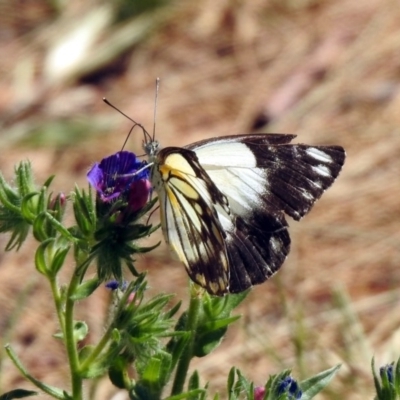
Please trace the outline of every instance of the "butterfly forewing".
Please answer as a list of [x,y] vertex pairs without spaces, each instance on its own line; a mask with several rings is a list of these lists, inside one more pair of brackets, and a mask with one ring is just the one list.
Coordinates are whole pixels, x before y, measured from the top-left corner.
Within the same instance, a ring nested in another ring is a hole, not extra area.
[[206,289],[212,294],[222,295],[228,291],[229,283],[229,263],[225,241],[226,235],[219,219],[216,206],[228,216],[229,210],[225,196],[218,190],[198,163],[195,153],[189,150],[171,147],[162,150],[158,153],[155,165],[152,172],[152,179],[160,198],[161,217],[164,235],[167,241],[184,264],[191,279]]
[[[284,212],[297,220],[304,216],[311,208],[315,202],[334,181],[338,175],[344,162],[345,154],[343,148],[336,146],[310,146],[302,144],[289,144],[295,135],[280,135],[259,134],[255,135],[232,136],[213,139],[192,144],[187,147],[196,152],[200,163],[215,184],[228,199],[232,213],[239,211],[234,207],[240,200],[240,206],[248,209],[261,208],[273,214]],[[245,158],[246,162],[235,162],[240,160]]]

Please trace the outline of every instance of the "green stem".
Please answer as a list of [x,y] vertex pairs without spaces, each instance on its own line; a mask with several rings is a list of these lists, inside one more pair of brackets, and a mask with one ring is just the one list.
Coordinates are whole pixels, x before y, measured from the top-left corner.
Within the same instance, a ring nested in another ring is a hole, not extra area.
[[182,393],[186,379],[187,374],[191,360],[193,357],[193,353],[196,335],[197,327],[201,311],[202,298],[193,294],[191,296],[188,312],[188,317],[186,325],[185,330],[191,333],[191,337],[184,352],[179,360],[172,389],[171,394],[172,396]]
[[71,375],[71,384],[72,396],[74,400],[82,400],[82,379],[80,373],[80,366],[74,332],[74,307],[75,301],[71,298],[80,282],[81,276],[75,270],[68,288],[65,309],[65,336],[64,336],[66,348],[68,356],[69,364]]
[[61,295],[59,288],[59,287],[55,278],[50,278],[49,280],[51,288],[57,314],[62,334],[65,336],[65,321],[64,317],[62,300]]
[[[108,343],[115,327],[115,323],[111,322],[108,327],[102,338],[92,351],[84,360],[81,365],[81,371],[85,371],[85,369],[89,367],[91,363],[95,361],[96,359],[101,353]],[[126,290],[124,294],[119,301],[118,307],[116,311],[115,310],[115,315],[119,315],[122,309],[126,306],[128,297],[132,292],[134,285],[131,284]]]
[[113,331],[114,327],[113,325],[110,325],[105,333],[99,342],[87,358],[85,358],[80,367],[80,370],[83,371],[89,367],[91,363],[95,361],[98,356],[103,350],[108,343],[111,335]]

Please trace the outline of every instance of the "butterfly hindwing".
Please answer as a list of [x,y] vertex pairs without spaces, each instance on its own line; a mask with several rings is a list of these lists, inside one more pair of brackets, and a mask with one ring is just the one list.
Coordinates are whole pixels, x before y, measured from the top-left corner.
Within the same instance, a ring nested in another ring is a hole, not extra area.
[[276,216],[269,214],[259,214],[255,213],[251,218],[236,217],[233,230],[227,231],[227,241],[226,239],[230,268],[230,277],[229,292],[234,293],[241,292],[256,284],[262,283],[274,274],[280,268],[289,252],[290,246],[290,240],[285,219],[281,216]]

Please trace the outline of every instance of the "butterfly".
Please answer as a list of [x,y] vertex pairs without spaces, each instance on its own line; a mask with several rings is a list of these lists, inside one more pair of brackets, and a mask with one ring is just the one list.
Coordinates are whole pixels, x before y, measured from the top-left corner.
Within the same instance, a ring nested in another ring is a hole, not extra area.
[[290,250],[290,239],[285,214],[299,221],[336,179],[344,163],[345,151],[341,146],[315,146],[289,143],[297,136],[286,134],[249,134],[213,138],[190,144],[184,147],[168,147],[161,149],[157,141],[148,137],[143,146],[151,166],[151,182],[159,197],[162,230],[166,241],[184,265],[190,278],[212,295],[222,296],[228,293],[238,293],[267,280],[281,267]]

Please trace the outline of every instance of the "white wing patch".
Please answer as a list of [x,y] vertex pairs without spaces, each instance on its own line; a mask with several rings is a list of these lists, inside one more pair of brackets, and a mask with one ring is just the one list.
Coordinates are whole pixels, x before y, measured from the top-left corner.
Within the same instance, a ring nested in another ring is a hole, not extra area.
[[326,177],[332,176],[331,175],[330,171],[326,166],[322,165],[317,165],[319,166],[312,166],[312,168],[317,174],[322,175]]
[[257,163],[256,157],[247,145],[241,142],[228,141],[224,142],[210,142],[193,149],[195,151],[200,163],[204,169],[208,170],[211,166],[213,168],[220,167],[225,168],[231,166],[239,166],[243,168],[252,168],[256,167]]
[[[227,142],[211,142],[194,149],[200,163],[217,187],[224,195],[228,197],[230,208],[234,213],[242,215],[251,211],[260,201],[260,196],[265,190],[268,184],[265,171],[256,167],[257,163],[256,157],[249,147],[245,144],[240,142],[229,141]],[[223,226],[230,225],[226,220]]]
[[333,160],[331,156],[324,152],[314,147],[310,147],[306,149],[306,153],[311,157],[312,157],[317,160],[322,162],[329,163],[333,162]]
[[227,196],[229,200],[230,208],[236,213],[242,214],[250,211],[259,203],[261,194],[264,192],[267,185],[267,181],[264,176],[266,176],[261,169],[255,168],[251,169],[247,168],[238,168],[228,167],[225,169],[219,169],[207,168],[206,170],[212,180],[222,193]]

